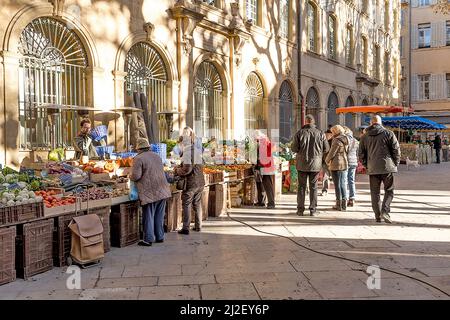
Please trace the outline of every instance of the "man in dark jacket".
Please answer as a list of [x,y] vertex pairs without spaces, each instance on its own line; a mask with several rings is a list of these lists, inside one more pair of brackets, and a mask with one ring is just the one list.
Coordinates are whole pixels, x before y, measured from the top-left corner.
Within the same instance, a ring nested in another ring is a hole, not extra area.
[[[389,215],[390,211],[390,205],[394,196],[394,175],[400,162],[400,147],[397,139],[395,135],[392,131],[385,129],[382,125],[381,117],[377,115],[372,117],[371,124],[367,129],[367,133],[361,137],[359,155],[361,162],[367,169],[370,179],[370,186],[372,207],[376,217],[376,222],[381,222],[382,217],[386,223],[393,223]],[[383,183],[385,192],[383,203],[380,200],[380,191],[381,183]]]
[[316,128],[314,117],[308,114],[305,118],[306,125],[295,134],[291,148],[296,154],[296,164],[298,172],[298,180],[297,211],[297,215],[303,216],[305,208],[305,196],[307,181],[309,178],[310,198],[310,204],[309,208],[311,216],[315,214],[317,206],[317,193],[319,173],[322,167],[323,155],[329,151],[329,146],[324,133],[320,130]]
[[433,142],[433,146],[436,151],[436,162],[439,163],[440,163],[440,157],[442,145],[442,141],[440,135],[436,134]]

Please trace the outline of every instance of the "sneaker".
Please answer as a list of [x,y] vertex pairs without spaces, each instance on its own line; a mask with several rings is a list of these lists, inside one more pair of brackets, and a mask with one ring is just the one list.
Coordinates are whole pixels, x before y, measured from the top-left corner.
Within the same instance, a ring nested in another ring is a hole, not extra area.
[[304,216],[304,211],[302,211],[298,210],[296,214],[299,216]]
[[164,241],[164,239],[160,240],[156,240],[155,243],[163,243]]
[[392,221],[389,215],[387,214],[383,214],[383,218],[385,222],[385,223],[392,224]]
[[179,234],[188,235],[189,235],[189,230],[183,229],[182,229],[178,231]]
[[201,228],[195,227],[194,226],[193,231],[200,232],[201,230]]
[[269,205],[268,204],[267,209],[275,209],[275,205]]
[[145,246],[147,247],[152,246],[152,242],[147,242],[143,240],[141,240],[140,242],[139,240],[138,246]]
[[376,222],[379,223],[381,223],[381,218],[376,218]]

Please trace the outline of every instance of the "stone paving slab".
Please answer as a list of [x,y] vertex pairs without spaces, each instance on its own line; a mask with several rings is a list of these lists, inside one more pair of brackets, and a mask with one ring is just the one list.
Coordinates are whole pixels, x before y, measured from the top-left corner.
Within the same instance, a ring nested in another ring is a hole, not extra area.
[[307,280],[299,281],[286,280],[280,281],[274,283],[270,282],[258,282],[254,283],[257,291],[263,300],[287,299],[288,300],[311,299],[322,299],[318,292],[311,286]]
[[200,287],[203,299],[210,300],[221,300],[219,299],[228,300],[259,300],[260,298],[253,284],[246,282],[242,283],[220,284],[213,284],[201,285]]
[[80,295],[80,300],[136,300],[139,295],[140,288],[106,288],[102,289],[90,289],[84,290]]
[[206,275],[188,276],[182,275],[184,276],[160,276],[158,281],[158,285],[160,286],[175,285],[184,285],[205,284],[213,284],[217,283],[215,278],[214,275]]
[[116,278],[102,279],[97,282],[96,288],[116,288],[137,287],[143,287],[156,286],[158,283],[158,277],[137,277],[135,278]]
[[198,285],[187,285],[185,286],[161,286],[141,288],[139,296],[139,300],[194,300],[200,300],[200,291]]

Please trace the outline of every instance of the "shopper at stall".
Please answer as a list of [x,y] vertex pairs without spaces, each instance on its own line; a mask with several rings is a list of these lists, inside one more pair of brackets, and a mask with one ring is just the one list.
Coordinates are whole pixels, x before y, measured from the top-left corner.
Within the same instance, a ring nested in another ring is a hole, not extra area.
[[138,138],[136,145],[138,155],[133,159],[132,172],[130,179],[135,182],[137,187],[140,201],[142,208],[142,213],[144,232],[144,239],[137,243],[142,246],[151,246],[153,242],[160,243],[164,241],[164,219],[166,202],[171,196],[171,191],[164,172],[164,167],[160,157],[155,153],[150,150],[150,145],[148,140],[144,138]]
[[441,153],[442,145],[442,141],[440,135],[436,133],[435,136],[435,138],[433,142],[433,148],[435,149],[436,155],[436,162],[439,164],[441,161],[440,157]]
[[256,130],[254,138],[257,143],[257,163],[255,166],[255,179],[257,187],[258,199],[257,206],[266,207],[265,201],[267,200],[267,209],[275,209],[275,197],[274,178],[276,171],[273,155],[273,145],[269,138],[259,130]]
[[[323,157],[322,170],[323,174],[322,183],[322,191],[320,195],[325,197],[328,193],[329,183],[331,179],[331,174],[325,161],[326,156],[326,152]],[[332,142],[333,136],[331,130],[327,130],[325,133],[326,138],[328,142],[328,144],[330,147]]]
[[[382,217],[386,223],[392,223],[390,216],[390,205],[394,196],[394,175],[397,171],[398,166],[400,162],[400,147],[397,139],[395,135],[392,131],[385,129],[382,125],[382,121],[380,116],[376,115],[371,118],[371,126],[368,127],[367,132],[362,138],[360,142],[359,157],[362,163],[367,169],[369,175],[372,206],[377,222],[381,222]],[[382,204],[380,201],[380,191],[381,183],[384,183],[384,198]]]
[[80,125],[81,129],[78,135],[74,139],[76,151],[76,159],[81,159],[83,155],[89,158],[97,158],[98,156],[92,137],[90,136],[91,128],[91,121],[86,118],[81,121]]
[[184,127],[181,138],[182,162],[175,170],[175,175],[185,180],[182,194],[183,228],[177,233],[188,235],[190,231],[191,213],[191,208],[193,208],[195,215],[195,226],[193,230],[199,232],[201,231],[202,221],[202,196],[205,185],[205,181],[203,173],[202,152],[201,145],[199,146],[193,130],[189,127]]
[[349,140],[348,157],[348,174],[347,179],[348,183],[349,199],[347,203],[347,207],[353,207],[355,202],[356,192],[356,182],[355,184],[356,171],[358,164],[358,157],[359,141],[353,137],[353,133],[351,129],[345,126],[344,125],[345,134]]
[[297,215],[303,216],[305,208],[305,197],[307,182],[309,179],[310,197],[310,204],[309,209],[311,217],[316,213],[317,205],[317,193],[319,173],[322,167],[323,155],[329,151],[329,146],[325,134],[320,130],[316,128],[314,116],[308,114],[305,118],[305,124],[295,135],[291,146],[292,151],[296,153],[296,164],[298,172],[298,183],[297,206]]
[[336,204],[332,208],[339,211],[345,211],[347,207],[347,187],[348,165],[349,138],[345,135],[345,130],[341,125],[336,125],[331,128],[334,137],[329,151],[326,157],[326,162],[333,178],[333,182],[335,187]]

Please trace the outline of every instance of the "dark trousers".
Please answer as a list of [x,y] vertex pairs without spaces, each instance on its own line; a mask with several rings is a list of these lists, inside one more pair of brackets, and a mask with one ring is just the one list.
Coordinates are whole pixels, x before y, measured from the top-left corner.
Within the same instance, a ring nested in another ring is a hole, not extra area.
[[149,242],[153,242],[156,240],[164,240],[164,218],[165,214],[166,200],[162,200],[147,204],[142,207],[142,213],[144,237],[144,241]]
[[183,191],[182,196],[182,207],[183,213],[182,211],[183,223],[183,229],[188,230],[190,226],[191,220],[191,207],[195,213],[195,228],[201,228],[202,218],[202,198],[204,187],[202,187],[195,190]]
[[307,182],[309,179],[309,186],[310,194],[309,192],[310,200],[310,204],[309,208],[310,212],[315,212],[317,207],[317,198],[318,180],[320,172],[304,172],[298,171],[298,182],[297,205],[297,210],[303,212],[305,209],[305,196],[306,192]]
[[[394,195],[394,176],[391,172],[390,174],[370,175],[370,186],[372,207],[375,214],[376,218],[381,218],[382,215],[385,214],[389,216],[391,202],[393,201]],[[385,192],[383,202],[381,202],[380,193],[381,183],[383,183]]]
[[258,204],[260,205],[264,205],[266,200],[267,200],[267,205],[270,206],[275,206],[275,202],[274,181],[274,176],[272,175],[261,175],[261,181],[257,182],[256,182],[258,194]]
[[440,157],[441,153],[441,149],[435,149],[436,151],[436,162],[439,163],[441,162]]

